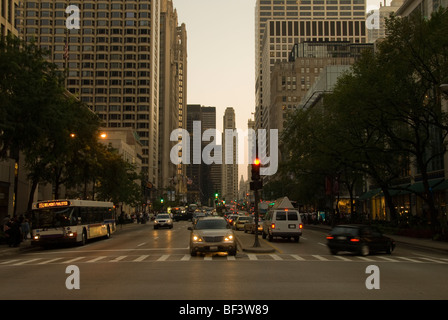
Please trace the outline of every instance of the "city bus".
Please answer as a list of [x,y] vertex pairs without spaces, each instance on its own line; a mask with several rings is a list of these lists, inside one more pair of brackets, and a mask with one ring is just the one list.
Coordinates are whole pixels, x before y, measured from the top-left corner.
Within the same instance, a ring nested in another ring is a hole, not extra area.
[[83,200],[53,200],[49,201],[41,201],[33,203],[32,207],[31,228],[31,240],[33,245],[45,245],[53,243],[61,243],[65,242],[83,245],[90,239],[102,237],[108,238],[116,231],[115,210],[112,202],[106,202]]

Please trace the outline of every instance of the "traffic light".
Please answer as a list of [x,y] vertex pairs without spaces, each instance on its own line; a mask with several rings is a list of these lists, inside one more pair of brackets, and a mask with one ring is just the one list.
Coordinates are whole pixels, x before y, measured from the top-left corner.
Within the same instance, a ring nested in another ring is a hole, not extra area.
[[162,204],[164,203],[164,199],[162,197],[160,200],[161,205]]
[[219,195],[217,191],[215,191],[215,199],[217,199]]
[[259,181],[260,179],[260,160],[259,158],[255,158],[252,164],[252,169],[251,167],[252,175],[252,181]]

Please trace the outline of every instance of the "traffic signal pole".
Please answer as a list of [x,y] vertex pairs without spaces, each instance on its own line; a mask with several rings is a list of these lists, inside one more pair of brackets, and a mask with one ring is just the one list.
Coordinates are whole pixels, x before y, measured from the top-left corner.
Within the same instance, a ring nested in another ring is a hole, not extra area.
[[261,246],[258,238],[258,234],[259,212],[258,206],[259,200],[259,195],[258,190],[262,188],[262,183],[260,175],[260,161],[258,157],[256,157],[253,162],[252,165],[252,177],[251,188],[254,192],[254,198],[255,204],[254,202],[255,218],[255,240],[253,246],[254,247],[259,247]]

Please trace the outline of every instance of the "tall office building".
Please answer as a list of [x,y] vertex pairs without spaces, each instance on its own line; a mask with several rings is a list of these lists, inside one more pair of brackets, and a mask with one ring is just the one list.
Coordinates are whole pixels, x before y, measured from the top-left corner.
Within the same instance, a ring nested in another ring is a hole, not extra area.
[[[201,163],[194,163],[193,156],[194,138],[200,140],[204,131],[210,129],[216,129],[216,108],[198,105],[187,105],[187,130],[190,135],[190,164],[186,166],[187,175],[189,180],[188,189],[188,202],[200,202],[204,205],[213,206],[214,196],[215,192],[221,194],[221,164],[205,164],[201,156]],[[201,129],[201,137],[194,137],[193,121],[199,121]],[[201,141],[201,155],[205,146],[211,142],[209,141]]]
[[[234,137],[232,142],[227,141],[225,131],[226,129],[235,130],[236,128],[236,123],[235,112],[232,107],[228,107],[225,111],[223,118],[223,125],[222,152],[223,163],[222,166],[222,197],[227,201],[232,201],[237,200],[238,196],[238,150],[237,139]],[[226,158],[232,159],[231,163],[226,163]]]
[[[142,172],[147,174],[148,181],[157,187],[159,152],[158,147],[159,125],[159,70],[160,0],[85,0],[76,2],[57,0],[23,0],[20,9],[20,32],[27,41],[34,39],[39,46],[50,50],[49,59],[67,73],[66,89],[90,106],[101,118],[105,127],[116,128],[132,128],[138,133],[142,146]],[[66,24],[67,16],[66,9],[69,5],[75,5],[79,8],[80,28],[67,29]]]
[[257,0],[255,10],[255,50],[256,56],[255,75],[256,79],[255,116],[256,128],[267,128],[269,114],[266,114],[265,106],[270,103],[266,98],[266,85],[270,87],[270,69],[276,61],[287,61],[289,53],[295,43],[306,41],[341,41],[366,42],[365,35],[365,0],[305,0],[297,1]]
[[[186,119],[183,114],[186,112],[187,90],[187,36],[185,23],[179,26],[177,12],[174,8],[171,0],[161,0],[160,29],[160,42],[159,113],[159,155],[158,170],[159,192],[167,192],[165,198],[174,201],[186,202],[186,179],[185,164],[176,165],[171,162],[170,153],[172,147],[180,141],[171,141],[170,136],[173,131],[179,128],[186,129]],[[179,155],[181,157],[182,149]]]
[[17,27],[16,12],[19,6],[19,0],[0,0],[0,36],[6,36],[9,34],[18,35]]

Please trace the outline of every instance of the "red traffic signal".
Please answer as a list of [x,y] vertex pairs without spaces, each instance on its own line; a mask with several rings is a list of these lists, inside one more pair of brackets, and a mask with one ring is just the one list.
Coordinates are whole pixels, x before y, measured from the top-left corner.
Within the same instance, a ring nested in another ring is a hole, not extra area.
[[252,181],[259,181],[260,179],[260,160],[259,158],[255,158],[252,165]]

